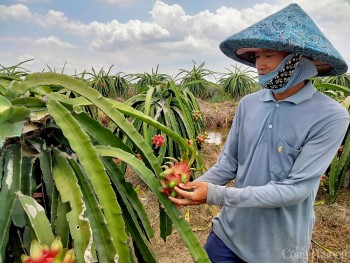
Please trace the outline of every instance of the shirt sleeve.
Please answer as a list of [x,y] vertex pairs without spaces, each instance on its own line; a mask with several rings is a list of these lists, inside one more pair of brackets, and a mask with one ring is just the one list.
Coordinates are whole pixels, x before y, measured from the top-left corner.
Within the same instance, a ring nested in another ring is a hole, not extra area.
[[[223,185],[217,185],[217,181],[224,182],[223,178],[227,178],[227,173],[226,171],[220,180],[211,179],[220,174],[224,168],[220,170],[219,167],[214,167],[213,171],[209,170],[207,176],[208,180],[200,180],[210,182],[208,188],[207,203],[210,204],[235,207],[261,207],[270,208],[295,205],[300,203],[306,199],[311,193],[315,189],[319,186],[320,178],[329,166],[339,148],[346,133],[349,123],[349,119],[343,118],[331,122],[318,131],[314,136],[305,143],[299,155],[296,160],[288,177],[280,181],[272,181],[263,186],[250,186],[243,188],[227,187]],[[225,165],[233,170],[236,160],[228,162],[229,156],[224,155],[218,165]],[[232,151],[231,147],[228,148]]]

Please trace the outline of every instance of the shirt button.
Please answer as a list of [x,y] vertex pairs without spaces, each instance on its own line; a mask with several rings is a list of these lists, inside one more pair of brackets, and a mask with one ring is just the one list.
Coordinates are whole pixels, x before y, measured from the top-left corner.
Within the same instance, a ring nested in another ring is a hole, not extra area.
[[279,107],[280,106],[277,102],[276,105],[276,107]]
[[272,127],[271,123],[269,126],[268,124],[268,128],[272,128]]

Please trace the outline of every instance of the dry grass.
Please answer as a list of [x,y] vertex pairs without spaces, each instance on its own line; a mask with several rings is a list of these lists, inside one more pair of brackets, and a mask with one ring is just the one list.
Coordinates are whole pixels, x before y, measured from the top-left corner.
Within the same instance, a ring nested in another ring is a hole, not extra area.
[[316,223],[313,232],[313,241],[311,245],[309,256],[309,262],[336,263],[342,262],[346,263],[350,262],[350,188],[343,190],[336,203],[330,204],[327,195],[323,189],[320,189],[318,193],[317,200],[324,200],[326,204],[316,205],[315,207]]
[[233,117],[235,113],[237,107],[237,103],[232,101],[226,101],[218,103],[212,103],[198,99],[197,100],[200,106],[200,108],[203,113],[204,120],[208,128],[226,127],[230,127],[232,123]]

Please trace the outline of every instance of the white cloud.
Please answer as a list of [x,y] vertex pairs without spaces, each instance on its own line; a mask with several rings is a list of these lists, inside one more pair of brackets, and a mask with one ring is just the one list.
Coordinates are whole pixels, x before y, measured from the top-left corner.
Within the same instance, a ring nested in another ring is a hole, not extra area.
[[0,39],[0,41],[6,42],[7,43],[13,46],[16,46],[20,48],[23,48],[24,46],[32,48],[35,47],[57,48],[66,49],[76,49],[80,47],[61,40],[58,37],[54,36],[48,36],[50,37],[34,39],[27,37],[5,37]]
[[188,34],[191,28],[192,20],[191,22],[191,17],[186,14],[182,7],[176,4],[172,5],[168,5],[161,1],[156,1],[153,7],[152,11],[150,11],[151,16],[154,23],[168,30],[171,34],[171,39],[176,40],[181,39]]
[[210,53],[217,44],[216,42],[211,40],[205,39],[199,39],[193,36],[189,35],[190,36],[185,36],[183,40],[182,41],[178,41],[163,43],[158,44],[156,48],[162,50],[157,52],[159,52],[170,53],[168,52],[174,53],[180,56],[183,54],[207,53]]
[[22,4],[15,4],[10,6],[0,5],[0,20],[9,20],[13,18],[16,19],[23,19],[23,20],[32,18],[32,14],[28,7]]
[[79,47],[63,41],[61,41],[58,37],[54,36],[52,36],[45,38],[41,38],[34,41],[33,44],[37,46],[41,46],[58,48],[69,49],[76,49]]
[[105,24],[95,22],[91,23],[90,28],[90,32],[92,35],[91,48],[94,50],[98,50],[100,49],[106,51],[111,49],[120,48],[125,48],[129,46],[144,46],[148,44],[153,42],[158,41],[169,36],[169,32],[158,25],[153,23],[143,22],[136,20],[129,20],[126,24],[122,24],[115,20],[112,21],[112,22]]
[[[207,66],[213,65],[224,68],[235,62],[225,57],[218,48],[219,43],[227,37],[243,29],[290,4],[288,0],[281,0],[268,3],[254,5],[249,8],[240,9],[224,5],[216,10],[203,10],[191,15],[187,14],[183,7],[178,4],[167,4],[162,1],[155,1],[147,18],[130,17],[128,21],[122,22],[115,19],[105,22],[98,21],[93,17],[89,20],[83,21],[75,20],[61,11],[53,10],[45,11],[31,11],[26,5],[18,4],[8,6],[0,5],[0,20],[28,23],[42,33],[39,38],[11,37],[1,38],[16,47],[22,45],[16,51],[3,53],[6,59],[23,54],[30,54],[36,57],[36,62],[62,67],[65,61],[68,61],[66,69],[78,69],[108,67],[113,64],[119,64],[114,67],[117,71],[138,70],[142,72],[159,64],[162,70],[166,64],[169,71],[171,67],[175,70],[182,68],[184,63],[191,65],[193,59],[199,63],[205,60]],[[344,0],[295,0],[311,17],[349,63],[350,51],[348,47],[350,32],[349,22],[350,4]],[[109,0],[111,4],[127,4],[137,0]],[[75,44],[79,40],[79,49]],[[73,37],[76,42],[70,43]],[[25,44],[31,51],[24,48]]]
[[36,13],[32,13],[30,9],[26,5],[20,4],[16,4],[8,6],[0,5],[0,20],[7,20],[11,21],[13,19],[27,23],[36,24],[44,28],[59,28],[63,31],[76,35],[87,35],[89,30],[89,25],[86,25],[79,21],[70,20],[65,14],[59,11],[49,10],[46,15]]
[[36,22],[40,24],[42,27],[49,28],[56,28],[60,29],[65,32],[69,33],[73,35],[83,36],[89,34],[89,25],[87,25],[79,21],[70,20],[64,13],[57,11],[53,10],[49,10],[46,16],[36,16]]
[[[161,1],[156,1],[151,12],[152,21],[170,32],[170,37],[166,40],[173,42],[183,41],[192,38],[199,41],[216,42],[216,43],[233,34],[264,18],[269,14],[279,9],[279,7],[268,4],[263,4],[255,5],[253,8],[245,9],[241,11],[231,7],[222,7],[213,12],[206,10],[192,16],[186,14],[183,8],[178,4],[169,5]],[[203,47],[207,47],[207,45],[202,45]]]

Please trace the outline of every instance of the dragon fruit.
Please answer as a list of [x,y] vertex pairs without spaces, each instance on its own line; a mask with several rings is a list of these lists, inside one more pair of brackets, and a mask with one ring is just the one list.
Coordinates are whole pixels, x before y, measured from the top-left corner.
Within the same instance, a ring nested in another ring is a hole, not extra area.
[[54,262],[67,263],[75,263],[75,255],[73,249],[68,250],[64,249],[60,238],[58,236],[52,243],[50,247],[35,240],[32,241],[30,249],[30,256],[23,254],[21,258],[22,263],[50,263]]
[[153,138],[153,144],[157,147],[161,147],[164,143],[165,139],[163,135],[159,134],[157,136],[156,134]]
[[190,166],[188,162],[184,160],[178,161],[174,159],[174,162],[167,162],[168,166],[167,165],[163,166],[166,168],[160,175],[161,182],[160,180],[160,182],[162,186],[161,192],[168,196],[176,197],[177,195],[176,191],[173,188],[181,183],[185,183],[189,181],[190,177]]

